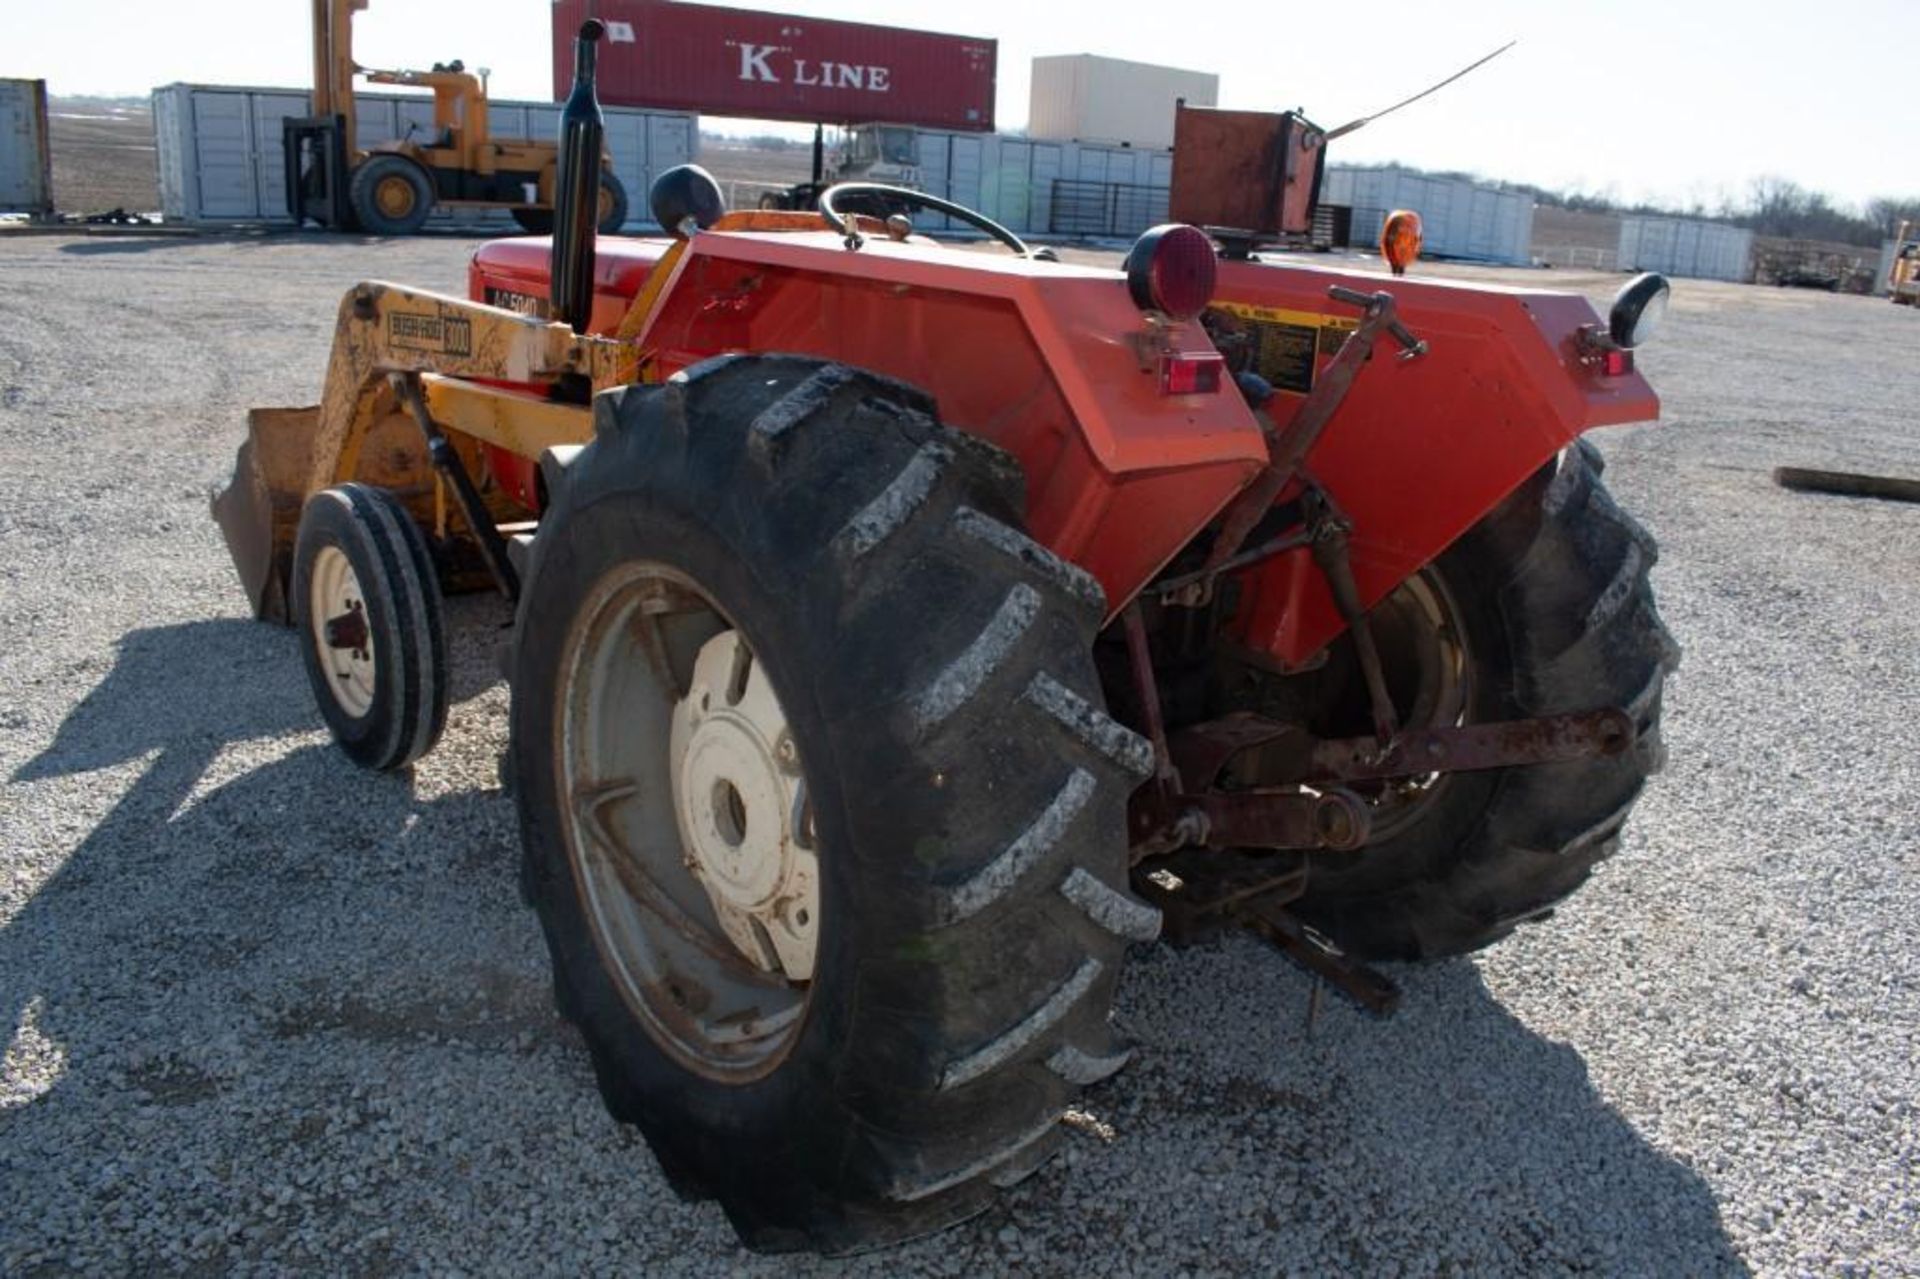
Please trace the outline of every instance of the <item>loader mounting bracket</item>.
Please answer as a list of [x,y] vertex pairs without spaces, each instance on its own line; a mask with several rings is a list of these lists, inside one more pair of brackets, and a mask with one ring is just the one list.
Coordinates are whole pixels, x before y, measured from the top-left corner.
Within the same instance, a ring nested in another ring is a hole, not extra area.
[[416,372],[396,372],[388,374],[388,382],[398,400],[409,411],[424,438],[429,462],[449,484],[494,583],[509,604],[517,604],[520,591],[519,575],[509,556],[507,542],[488,513],[484,501],[456,450],[432,417],[423,394],[420,375]]

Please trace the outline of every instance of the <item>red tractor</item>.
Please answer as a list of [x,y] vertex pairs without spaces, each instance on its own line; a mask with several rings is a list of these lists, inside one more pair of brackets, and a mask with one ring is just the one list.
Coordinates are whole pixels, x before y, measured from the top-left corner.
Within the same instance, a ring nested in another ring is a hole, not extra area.
[[[1380,1009],[1394,992],[1365,962],[1464,954],[1549,911],[1609,855],[1659,752],[1661,682],[1677,656],[1647,584],[1654,543],[1607,495],[1587,428],[1654,418],[1658,403],[1631,359],[1666,294],[1656,277],[1633,282],[1605,320],[1578,296],[1217,259],[1205,235],[1177,224],[1148,232],[1119,271],[1060,263],[978,214],[913,191],[829,191],[817,212],[724,212],[710,178],[682,168],[655,184],[662,238],[594,241],[590,185],[575,184],[556,239],[493,242],[473,257],[470,300],[362,283],[345,297],[322,405],[255,412],[234,485],[214,503],[257,612],[297,627],[322,713],[349,756],[374,769],[409,765],[440,735],[449,694],[442,591],[491,584],[514,602],[509,772],[524,836],[523,889],[545,925],[559,1006],[582,1030],[609,1110],[642,1129],[678,1190],[717,1198],[750,1246],[847,1251],[966,1218],[1052,1153],[1067,1105],[1129,1058],[1107,1015],[1128,944],[1248,924]],[[848,197],[908,201],[975,224],[1007,251],[962,251],[842,210]]]

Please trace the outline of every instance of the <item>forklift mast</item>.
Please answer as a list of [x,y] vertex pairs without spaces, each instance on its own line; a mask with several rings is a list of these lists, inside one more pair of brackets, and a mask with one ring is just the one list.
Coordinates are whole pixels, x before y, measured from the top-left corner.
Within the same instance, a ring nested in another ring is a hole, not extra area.
[[357,120],[354,95],[355,64],[352,53],[352,22],[354,13],[366,9],[370,0],[312,0],[313,83],[311,116],[285,118],[283,123],[286,205],[297,226],[308,220],[336,229],[350,229],[354,223],[347,193]]
[[312,26],[314,66],[312,114],[317,117],[337,116],[342,119],[347,135],[351,140],[355,124],[354,79],[356,69],[352,49],[352,23],[354,13],[367,9],[370,0],[312,0]]

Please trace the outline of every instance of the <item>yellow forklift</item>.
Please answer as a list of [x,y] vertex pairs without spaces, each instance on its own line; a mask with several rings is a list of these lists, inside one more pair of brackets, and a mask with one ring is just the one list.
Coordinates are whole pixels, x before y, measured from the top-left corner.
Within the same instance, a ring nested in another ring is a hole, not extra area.
[[[540,235],[552,231],[558,160],[557,142],[496,141],[490,136],[487,90],[458,60],[426,71],[364,69],[352,57],[352,19],[370,0],[312,0],[314,67],[313,116],[283,121],[288,210],[297,222],[384,235],[405,235],[420,231],[435,207],[505,208],[525,230]],[[362,150],[356,143],[355,77],[359,74],[371,84],[431,88],[435,122],[430,138],[409,135]],[[604,151],[599,178],[598,225],[602,233],[615,233],[628,217],[628,197]]]
[[1895,253],[1887,282],[1890,298],[1895,304],[1914,305],[1920,304],[1920,223],[1903,221],[1898,225]]

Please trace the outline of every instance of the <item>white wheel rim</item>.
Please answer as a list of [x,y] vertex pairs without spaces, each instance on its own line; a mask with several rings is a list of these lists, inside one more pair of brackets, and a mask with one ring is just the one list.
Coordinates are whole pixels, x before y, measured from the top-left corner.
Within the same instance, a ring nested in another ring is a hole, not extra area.
[[[328,676],[327,685],[339,707],[354,719],[365,716],[372,706],[376,680],[375,645],[361,585],[346,554],[335,545],[322,546],[312,562],[309,602],[310,639]],[[329,624],[356,614],[361,621],[357,644],[339,645],[330,640]]]
[[610,572],[588,595],[570,628],[562,659],[557,754],[561,828],[589,932],[614,987],[656,1042],[697,1073],[734,1084],[775,1069],[796,1040],[810,1002],[821,919],[818,866],[798,747],[770,681],[732,620],[686,575],[660,564],[633,562]]

